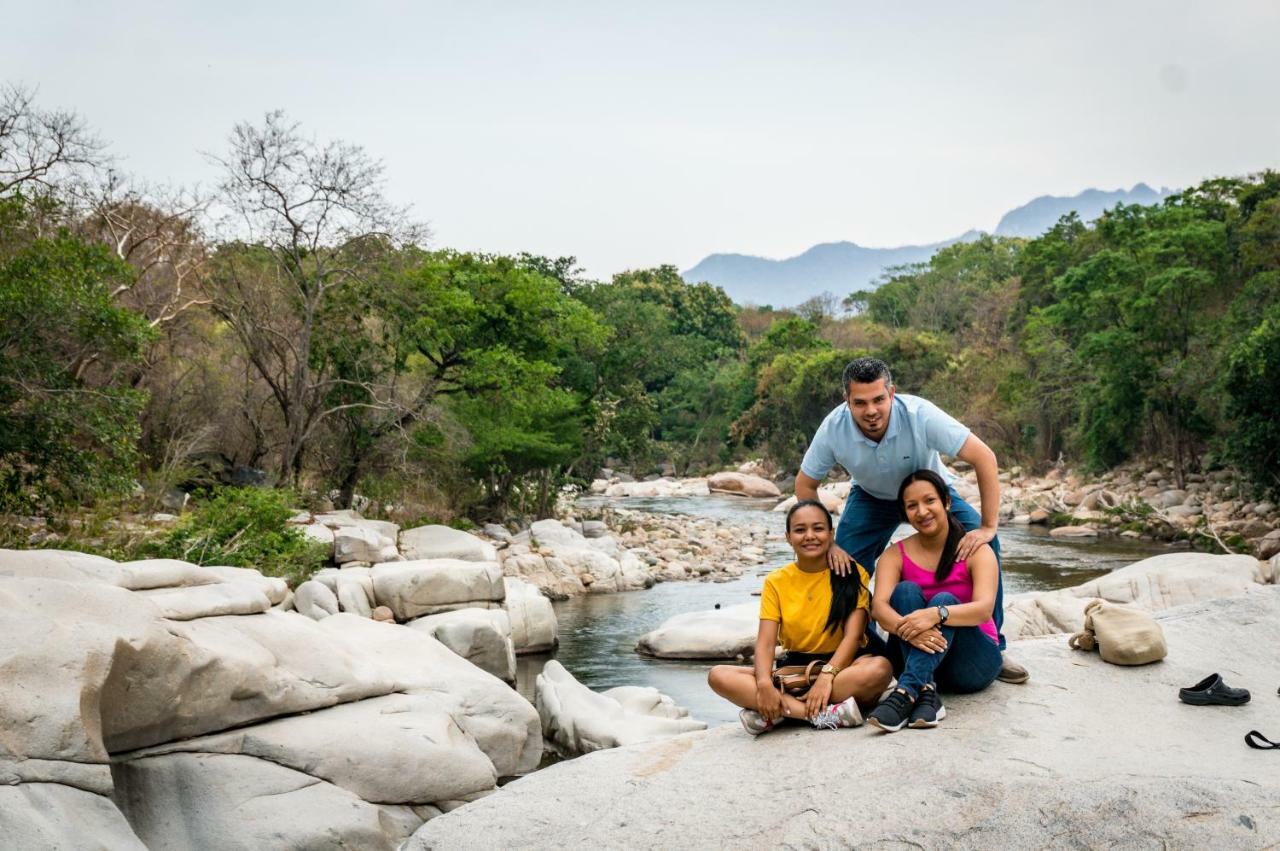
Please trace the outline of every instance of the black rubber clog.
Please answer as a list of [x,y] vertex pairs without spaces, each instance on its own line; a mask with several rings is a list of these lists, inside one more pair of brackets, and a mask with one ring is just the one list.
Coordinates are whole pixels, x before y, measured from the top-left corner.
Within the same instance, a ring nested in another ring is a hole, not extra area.
[[1247,690],[1228,686],[1216,672],[1193,686],[1179,690],[1179,699],[1185,703],[1198,706],[1209,705],[1238,706],[1249,702],[1250,694]]

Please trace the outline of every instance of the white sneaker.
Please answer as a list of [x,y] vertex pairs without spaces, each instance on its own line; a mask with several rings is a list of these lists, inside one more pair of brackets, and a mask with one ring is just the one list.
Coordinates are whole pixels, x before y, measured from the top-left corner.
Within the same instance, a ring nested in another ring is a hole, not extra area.
[[833,729],[857,727],[863,723],[863,718],[855,699],[851,697],[838,704],[831,704],[809,720],[815,728],[824,729]]
[[768,731],[772,730],[775,725],[775,721],[767,719],[758,711],[750,709],[742,709],[739,714],[740,720],[746,731],[753,736],[757,736]]

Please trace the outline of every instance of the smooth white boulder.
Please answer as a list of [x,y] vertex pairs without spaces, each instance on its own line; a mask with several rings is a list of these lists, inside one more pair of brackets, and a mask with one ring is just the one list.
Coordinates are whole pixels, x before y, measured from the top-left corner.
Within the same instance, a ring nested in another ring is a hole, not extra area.
[[332,548],[335,538],[333,529],[321,523],[309,523],[299,527],[303,535],[310,541],[324,545]]
[[[1265,732],[1276,725],[1276,647],[1280,645],[1280,590],[1271,585],[1242,597],[1183,606],[1157,615],[1170,649],[1164,662],[1135,668],[1111,666],[1095,654],[1071,650],[1061,636],[1020,642],[1010,653],[1033,673],[1026,685],[993,684],[977,694],[945,696],[948,716],[936,732],[886,735],[869,728],[819,732],[797,724],[754,738],[733,723],[667,740],[601,751],[534,774],[454,813],[424,824],[405,850],[500,846],[518,835],[534,848],[785,847],[791,848],[902,847],[986,849],[1060,847],[1103,848],[1264,848],[1280,842],[1280,778],[1273,752],[1249,750],[1240,739],[1250,728]],[[1257,687],[1252,702],[1229,710],[1188,706],[1176,700],[1177,690],[1220,668],[1227,661],[1233,685]],[[903,766],[929,765],[932,794],[865,794],[851,807],[848,784],[831,780],[847,776],[853,763],[859,789],[903,789]]]
[[590,593],[606,593],[621,590],[620,584],[623,580],[621,565],[616,559],[598,550],[587,548],[577,549],[566,547],[558,547],[544,556],[547,567],[557,574],[576,576]]
[[635,497],[650,498],[685,497],[704,497],[710,494],[706,478],[698,478],[675,480],[668,478],[661,478],[656,480],[639,482],[620,482],[609,484],[603,494],[608,497],[625,498]]
[[239,754],[267,760],[339,786],[370,802],[419,804],[451,799],[494,788],[497,777],[493,765],[442,704],[430,695],[388,694],[299,715],[276,719],[227,732],[188,739],[115,756],[125,763],[171,753]]
[[371,577],[365,577],[338,577],[337,582],[337,596],[341,611],[348,612],[364,617],[373,617],[373,594]]
[[1087,526],[1061,526],[1050,529],[1050,536],[1054,538],[1079,539],[1088,539],[1097,538],[1099,534],[1098,529]]
[[707,484],[711,493],[723,493],[751,497],[780,497],[781,493],[777,486],[772,482],[762,477],[735,472],[719,472],[708,477]]
[[23,782],[15,785],[0,784],[0,837],[6,849],[69,849],[92,848],[107,851],[148,851],[109,797],[60,784]]
[[467,532],[440,525],[429,525],[401,531],[399,537],[400,551],[407,560],[444,559],[479,562],[492,562],[497,560],[496,550],[493,545]]
[[320,620],[331,615],[336,614],[339,610],[339,602],[336,595],[332,589],[319,580],[313,579],[303,583],[295,590],[293,604],[295,609],[298,613],[314,620]]
[[[834,515],[839,515],[844,507],[850,488],[850,482],[841,482],[821,485],[818,489],[818,500]],[[797,501],[797,497],[793,495],[782,501],[771,510],[777,512],[787,512]]]
[[558,644],[558,622],[551,602],[535,585],[516,578],[506,577],[504,581],[505,595],[504,606],[509,618],[513,648],[517,655],[550,652]]
[[370,849],[374,851],[394,851],[396,844],[382,826],[378,807],[335,785],[265,759],[237,754],[174,753],[124,762],[116,766],[117,801],[139,837],[150,849],[231,849],[247,851],[266,848],[315,849]]
[[399,555],[394,538],[388,538],[375,529],[362,525],[340,527],[334,531],[334,560],[339,564],[354,562],[364,562],[373,564],[395,560]]
[[254,583],[266,595],[272,605],[276,605],[284,601],[290,590],[287,581],[283,578],[263,575],[258,569],[227,566],[204,566],[204,570],[216,576],[223,581],[237,581]]
[[1010,640],[1050,634],[1077,632],[1082,628],[1085,608],[1091,599],[1098,598],[1119,603],[1130,603],[1151,611],[1158,611],[1185,604],[1220,598],[1236,597],[1255,589],[1268,580],[1259,561],[1248,555],[1220,555],[1186,552],[1158,555],[1124,567],[1078,586],[1049,592],[1032,592],[1011,596],[1005,603],[1004,635]]
[[[672,717],[667,710],[675,704],[669,699],[637,700],[634,694],[624,694],[625,703],[607,695],[594,692],[580,683],[557,661],[550,660],[536,679],[536,701],[544,735],[562,755],[574,755],[632,744],[654,741],[706,728],[706,724],[683,716]],[[642,710],[645,705],[661,709],[657,715]]]
[[226,615],[246,615],[264,612],[271,608],[272,603],[259,584],[235,580],[200,586],[158,589],[139,593],[158,608],[163,617],[173,620],[191,620],[197,618]]
[[496,608],[502,603],[505,594],[500,567],[494,562],[481,562],[452,559],[428,559],[376,565],[371,572],[376,603],[391,609],[399,620],[403,621],[426,615],[467,607]]
[[342,646],[351,648],[397,691],[430,694],[445,706],[491,761],[500,777],[527,773],[538,766],[542,753],[542,739],[538,714],[532,704],[505,683],[456,655],[433,637],[420,631],[341,613],[316,625]]
[[530,531],[534,545],[539,547],[585,549],[589,547],[588,539],[576,530],[554,519],[545,519],[534,522],[530,527]]
[[119,563],[116,585],[133,590],[139,590],[207,585],[221,581],[218,576],[197,565],[177,559],[147,559]]
[[657,628],[641,637],[636,648],[639,653],[660,658],[681,659],[727,659],[746,658],[753,655],[759,620],[759,604],[745,603],[720,609],[684,613],[671,617]]
[[616,701],[629,713],[672,719],[689,718],[688,710],[676,704],[673,699],[653,687],[639,686],[619,686],[599,692],[604,696]]
[[119,574],[118,563],[106,558],[72,551],[56,550],[22,550],[0,549],[0,576],[21,577],[37,579],[54,579],[75,582],[94,581],[112,585],[118,585]]
[[411,620],[405,626],[431,635],[455,653],[483,670],[508,683],[515,683],[515,656],[512,643],[510,622],[505,609],[488,609],[464,608]]

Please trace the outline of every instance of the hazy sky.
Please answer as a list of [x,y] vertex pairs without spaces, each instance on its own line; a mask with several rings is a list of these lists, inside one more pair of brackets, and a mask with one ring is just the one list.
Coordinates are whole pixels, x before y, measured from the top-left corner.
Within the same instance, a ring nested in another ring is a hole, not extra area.
[[577,256],[594,276],[663,262],[687,268],[712,251],[790,256],[817,242],[845,239],[876,246],[935,241],[975,228],[992,229],[1001,213],[1040,194],[1073,194],[1087,187],[1182,186],[1206,177],[1280,167],[1280,2],[892,2],[468,2],[82,2],[4,2],[0,80],[38,86],[41,105],[74,108],[108,141],[127,169],[152,180],[210,183],[215,173],[200,152],[224,150],[231,125],[281,107],[318,137],[354,141],[385,162],[389,193],[432,227],[433,246]]

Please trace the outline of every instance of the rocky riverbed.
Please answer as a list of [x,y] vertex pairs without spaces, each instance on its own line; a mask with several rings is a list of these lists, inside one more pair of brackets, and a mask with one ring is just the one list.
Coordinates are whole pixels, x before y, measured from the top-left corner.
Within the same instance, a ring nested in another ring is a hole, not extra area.
[[[332,565],[295,589],[255,570],[160,560],[121,563],[68,551],[0,551],[0,730],[0,833],[12,847],[189,848],[495,847],[508,844],[657,846],[752,841],[819,843],[864,839],[959,844],[1060,839],[1082,845],[1222,841],[1257,848],[1280,840],[1269,784],[1250,755],[1234,752],[1246,727],[1267,728],[1262,702],[1274,689],[1279,557],[1165,555],[1068,589],[1009,596],[1007,610],[1014,655],[1034,671],[1030,686],[1003,686],[952,703],[956,718],[934,733],[875,740],[858,731],[857,756],[822,735],[799,730],[751,741],[732,725],[709,731],[651,687],[592,692],[553,662],[542,672],[533,703],[511,688],[516,656],[552,648],[558,632],[549,599],[641,590],[659,582],[729,579],[762,569],[778,543],[765,526],[621,508],[607,499],[518,531],[494,525],[477,535],[437,526],[408,529],[346,511],[294,517],[308,536],[331,545]],[[1039,477],[1004,473],[1004,522],[1085,525],[1096,534],[1160,535],[1168,527],[1266,551],[1277,517],[1273,505],[1241,502],[1230,480],[1211,475],[1176,488],[1167,471],[1133,469],[1094,482],[1062,471]],[[1122,672],[1040,636],[1077,628],[1084,604],[1096,596],[1157,611],[1169,638],[1170,658],[1150,668]],[[853,820],[843,792],[835,797],[812,777],[847,775],[852,757],[869,784],[892,785],[904,760],[943,766],[962,794],[912,808],[872,795]],[[1172,692],[1214,670],[1257,691],[1254,704],[1232,713],[1193,710],[1171,701]],[[713,490],[708,479],[605,483],[596,489],[684,496]],[[716,491],[784,509],[781,497],[742,472],[721,479]],[[772,794],[767,825],[739,817],[760,810],[751,777],[763,758]],[[607,750],[507,784],[539,766],[547,741],[562,754]],[[737,654],[754,620],[749,617],[713,655]],[[822,493],[838,510],[847,484],[833,483]],[[961,472],[961,492],[975,499],[973,480]],[[940,752],[924,741],[951,740]]]

